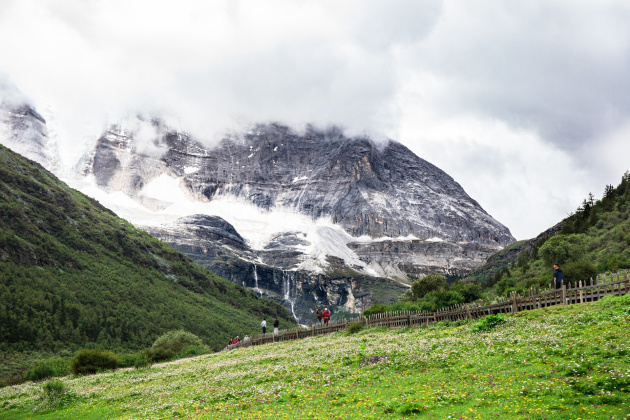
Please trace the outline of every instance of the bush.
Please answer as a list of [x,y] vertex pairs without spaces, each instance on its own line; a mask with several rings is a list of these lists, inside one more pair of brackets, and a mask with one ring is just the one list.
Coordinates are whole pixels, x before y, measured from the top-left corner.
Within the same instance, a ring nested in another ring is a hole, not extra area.
[[137,353],[133,364],[134,368],[138,369],[145,368],[151,365],[150,359],[149,358],[146,353],[140,352],[141,353]]
[[184,330],[175,330],[164,334],[157,339],[152,346],[154,350],[162,350],[164,355],[168,352],[172,353],[170,357],[180,353],[191,346],[202,346],[202,342],[200,338],[193,334]]
[[445,279],[441,274],[433,273],[428,275],[413,282],[411,286],[411,292],[413,296],[414,300],[422,299],[426,295],[431,292],[439,291],[447,286]]
[[197,356],[199,355],[208,353],[210,351],[204,346],[189,346],[189,347],[184,350],[184,351],[179,353],[178,356],[183,357],[190,357]]
[[572,234],[570,235],[558,235],[550,238],[539,248],[539,255],[542,257],[546,264],[550,266],[555,263],[563,264],[567,262],[580,260],[585,255],[588,241],[589,240],[587,236],[583,234]]
[[477,284],[471,283],[464,283],[460,281],[454,283],[451,289],[452,290],[460,294],[464,298],[464,302],[467,303],[473,302],[481,298],[483,290],[481,286]]
[[146,351],[136,353],[126,354],[122,356],[120,366],[123,367],[134,367],[138,369],[143,368],[149,365],[150,363],[147,351]]
[[456,291],[443,289],[441,290],[435,291],[427,293],[424,298],[418,301],[419,306],[421,310],[430,311],[435,311],[439,309],[458,304],[464,303],[464,297]]
[[26,381],[35,381],[53,377],[65,376],[70,373],[70,364],[69,360],[61,359],[55,359],[43,360],[39,362],[32,368],[27,371],[23,376]]
[[389,310],[392,311],[420,311],[422,310],[420,306],[419,307],[418,302],[413,303],[413,302],[399,300],[390,306]]
[[71,362],[71,370],[74,375],[83,374],[88,374],[108,370],[115,369],[119,366],[120,361],[116,355],[108,351],[97,349],[82,349],[73,358]]
[[367,317],[374,314],[387,312],[391,310],[389,306],[384,304],[375,304],[366,309],[362,314],[362,315]]
[[147,349],[145,354],[148,361],[153,362],[157,362],[167,360],[174,358],[175,354],[172,350],[160,347],[161,348],[155,348]]
[[569,282],[574,282],[576,283],[581,280],[584,281],[597,276],[597,270],[595,266],[591,263],[587,261],[581,260],[580,261],[570,262],[566,264],[563,268],[564,278],[564,284],[567,284]]
[[55,379],[51,379],[42,387],[46,397],[50,400],[54,400],[60,398],[67,390],[65,384],[61,380]]
[[333,321],[337,321],[350,320],[356,318],[356,314],[351,313],[343,308],[338,308],[340,309],[334,312],[331,316],[330,320]]
[[477,323],[472,326],[472,332],[481,332],[490,330],[501,324],[506,322],[504,314],[499,314],[497,315],[489,315],[487,316]]
[[353,334],[358,332],[364,329],[365,326],[362,322],[358,321],[354,321],[356,322],[352,322],[347,325],[347,331],[349,334]]

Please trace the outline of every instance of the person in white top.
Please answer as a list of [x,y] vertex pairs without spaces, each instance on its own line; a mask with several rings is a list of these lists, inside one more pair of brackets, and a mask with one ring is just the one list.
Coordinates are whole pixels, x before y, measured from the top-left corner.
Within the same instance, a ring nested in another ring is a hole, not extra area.
[[263,334],[267,333],[266,332],[266,321],[264,318],[263,320],[260,325],[261,325]]

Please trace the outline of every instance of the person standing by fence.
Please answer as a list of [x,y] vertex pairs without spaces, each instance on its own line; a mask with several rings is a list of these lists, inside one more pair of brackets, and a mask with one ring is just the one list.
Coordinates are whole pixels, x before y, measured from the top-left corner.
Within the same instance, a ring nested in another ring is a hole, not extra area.
[[274,335],[276,335],[277,336],[279,332],[279,321],[277,317],[275,317],[273,327],[274,325]]
[[328,325],[330,318],[331,315],[328,309],[329,308],[325,308],[324,312],[323,313],[323,317],[324,325],[328,326]]
[[263,320],[260,325],[261,325],[263,334],[267,333],[266,332],[266,321],[264,318]]
[[563,277],[563,272],[558,263],[555,263],[554,265],[553,280],[553,284],[555,289],[559,289],[562,287]]
[[316,311],[317,322],[320,323],[322,322],[323,314],[321,307],[322,306],[318,306],[317,310]]

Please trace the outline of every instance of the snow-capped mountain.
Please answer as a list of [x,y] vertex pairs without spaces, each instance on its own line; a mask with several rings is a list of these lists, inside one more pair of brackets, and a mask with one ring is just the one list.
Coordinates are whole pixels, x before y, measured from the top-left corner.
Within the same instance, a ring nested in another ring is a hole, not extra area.
[[[410,278],[436,272],[461,275],[484,263],[493,252],[514,241],[508,229],[488,215],[451,177],[395,141],[376,143],[367,136],[348,138],[337,128],[319,130],[310,126],[299,132],[280,124],[263,124],[225,136],[219,144],[207,145],[185,132],[171,128],[159,120],[137,119],[130,124],[113,125],[95,142],[94,147],[77,165],[76,177],[66,180],[74,187],[91,196],[113,211],[162,239],[223,276],[286,304],[298,319],[311,312],[318,303],[357,312],[386,298],[378,298],[370,284],[385,283],[394,300]],[[62,177],[55,142],[49,138],[45,120],[27,102],[0,102],[0,142],[34,160]]]
[[227,136],[215,147],[206,147],[187,134],[175,131],[154,120],[148,122],[156,135],[141,142],[136,139],[133,132],[114,126],[98,140],[93,152],[86,160],[81,172],[84,179],[92,179],[95,187],[110,196],[122,193],[127,197],[127,205],[102,193],[100,199],[112,202],[113,209],[137,224],[152,227],[155,234],[160,229],[182,229],[177,218],[194,214],[203,214],[222,217],[245,239],[255,260],[266,263],[269,249],[290,254],[293,258],[285,258],[279,268],[327,272],[329,255],[344,259],[345,264],[366,274],[406,279],[408,273],[423,274],[423,267],[446,272],[464,272],[484,261],[487,256],[514,240],[507,229],[491,217],[446,173],[415,155],[400,143],[393,141],[378,145],[367,137],[347,138],[336,127],[323,131],[310,127],[300,134],[281,124],[258,125],[247,132]]

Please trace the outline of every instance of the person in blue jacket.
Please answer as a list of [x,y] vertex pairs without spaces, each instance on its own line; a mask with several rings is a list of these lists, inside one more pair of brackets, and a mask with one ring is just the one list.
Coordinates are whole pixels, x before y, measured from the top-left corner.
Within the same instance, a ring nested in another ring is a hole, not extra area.
[[555,289],[559,289],[562,287],[563,277],[563,272],[558,263],[554,263],[553,280],[553,284],[555,288]]

